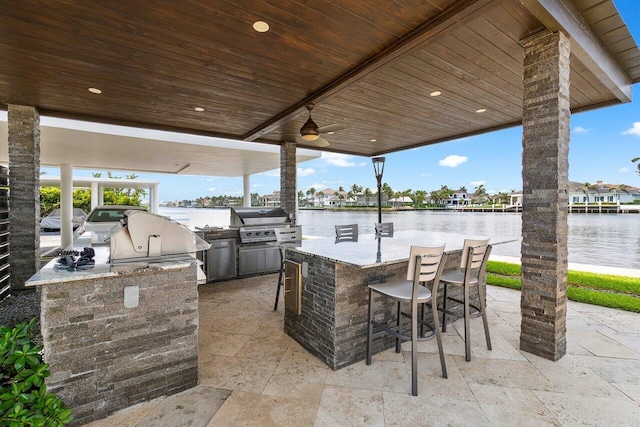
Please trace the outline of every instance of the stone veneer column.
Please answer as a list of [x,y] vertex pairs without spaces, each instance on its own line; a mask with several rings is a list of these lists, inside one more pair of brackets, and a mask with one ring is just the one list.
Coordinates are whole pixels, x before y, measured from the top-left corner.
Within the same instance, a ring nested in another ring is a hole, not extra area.
[[567,273],[567,208],[568,161],[570,109],[569,89],[570,41],[564,34],[543,32],[524,39],[523,156],[523,198],[521,258],[522,264],[522,283],[521,304],[522,318],[520,346],[523,350],[554,361],[559,359],[566,353]]
[[26,106],[8,105],[8,144],[10,197],[9,201],[10,241],[10,281],[12,290],[25,290],[25,281],[38,271],[40,267],[39,247],[40,243],[39,231],[40,207],[40,187],[39,183],[40,167],[40,139],[39,114],[36,108]]
[[280,184],[280,205],[289,215],[292,226],[297,224],[297,193],[296,146],[295,142],[283,142],[281,145],[280,175],[281,179]]

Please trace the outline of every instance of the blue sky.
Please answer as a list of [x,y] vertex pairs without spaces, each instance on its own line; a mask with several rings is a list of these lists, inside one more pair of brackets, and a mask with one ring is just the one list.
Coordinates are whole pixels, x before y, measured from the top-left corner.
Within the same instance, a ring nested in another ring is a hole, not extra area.
[[[384,179],[394,190],[419,189],[430,191],[445,185],[456,189],[464,185],[470,191],[482,183],[489,193],[522,188],[521,171],[521,126],[482,135],[386,155]],[[631,159],[640,156],[640,84],[633,87],[633,102],[572,115],[569,160],[569,180],[581,182],[595,182],[600,180],[609,183],[624,184],[640,187],[640,178]],[[375,189],[376,183],[370,158],[323,153],[322,158],[299,164],[298,186],[303,192],[312,187],[319,191],[327,188],[350,187],[353,183]],[[210,195],[242,195],[242,178],[205,177],[139,173],[140,178],[160,181],[160,201],[190,199]],[[640,40],[640,15],[637,11],[638,0],[613,0],[638,44]],[[263,195],[279,189],[279,170],[251,176],[251,191]],[[90,176],[92,171],[75,170],[75,176]],[[58,175],[58,169],[44,169],[49,175]],[[127,172],[114,172],[120,177]]]

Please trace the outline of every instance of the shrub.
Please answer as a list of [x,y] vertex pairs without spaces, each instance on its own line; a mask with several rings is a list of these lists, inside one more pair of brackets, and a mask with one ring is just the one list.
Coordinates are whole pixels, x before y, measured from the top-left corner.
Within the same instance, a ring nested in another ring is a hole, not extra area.
[[74,420],[71,411],[56,394],[47,392],[45,380],[50,374],[47,364],[42,362],[42,347],[34,344],[36,317],[28,323],[21,323],[13,328],[5,326],[0,328],[0,426],[16,427],[21,426],[35,427],[64,426]]

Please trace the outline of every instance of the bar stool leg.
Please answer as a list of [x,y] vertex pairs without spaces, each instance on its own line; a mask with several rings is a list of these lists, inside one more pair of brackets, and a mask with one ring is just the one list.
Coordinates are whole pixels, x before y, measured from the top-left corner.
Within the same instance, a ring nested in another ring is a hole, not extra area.
[[491,342],[488,323],[486,312],[486,307],[482,285],[479,281],[478,286],[478,290],[479,302],[483,321],[487,346],[488,350],[492,350]]
[[[447,290],[448,286],[447,283],[444,283],[443,290],[443,302],[442,307],[443,311],[442,318],[442,332],[446,332],[447,320],[447,315],[446,311],[447,305]],[[437,298],[437,295],[434,295],[433,298]]]
[[465,283],[464,288],[464,324],[465,346],[465,361],[471,361],[470,348],[470,319],[469,296],[469,287]]

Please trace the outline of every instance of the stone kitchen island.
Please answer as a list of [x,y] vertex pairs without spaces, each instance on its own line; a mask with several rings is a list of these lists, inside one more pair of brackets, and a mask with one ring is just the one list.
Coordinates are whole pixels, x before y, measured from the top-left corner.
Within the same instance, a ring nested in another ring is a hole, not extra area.
[[41,328],[44,345],[44,359],[53,375],[46,380],[49,389],[57,393],[73,411],[76,423],[83,424],[92,420],[103,418],[120,409],[161,396],[174,394],[198,384],[198,292],[196,259],[188,255],[169,257],[156,261],[151,260],[113,264],[109,263],[109,247],[95,247],[95,266],[69,271],[54,258],[29,280],[25,285],[41,287]]
[[[285,253],[288,274],[285,292],[301,292],[299,310],[285,309],[285,332],[310,352],[335,370],[364,359],[366,348],[368,293],[367,284],[383,282],[406,276],[410,246],[437,246],[445,244],[446,268],[459,267],[464,239],[477,237],[436,232],[414,231],[396,231],[393,235],[380,237],[373,234],[360,235],[356,240],[339,241],[333,238],[325,238],[302,240],[298,246],[286,246]],[[383,303],[377,301],[375,305],[375,315],[378,320],[395,319],[395,302]],[[374,340],[374,354],[394,345],[395,338],[388,336]],[[461,298],[461,290],[450,287],[449,296]],[[296,287],[291,284],[292,278],[298,277],[301,283]],[[477,293],[471,290],[471,298],[477,300]]]

